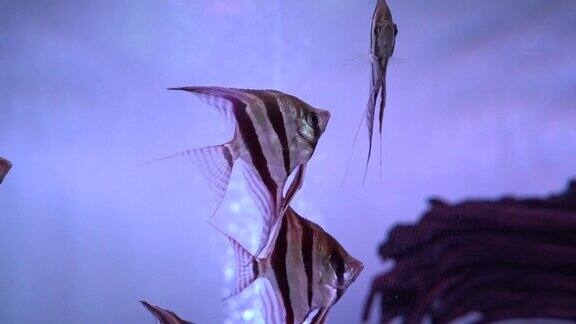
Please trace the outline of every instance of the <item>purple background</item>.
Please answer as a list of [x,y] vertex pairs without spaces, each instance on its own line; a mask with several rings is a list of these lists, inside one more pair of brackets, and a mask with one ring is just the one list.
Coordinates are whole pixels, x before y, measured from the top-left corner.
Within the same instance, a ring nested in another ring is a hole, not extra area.
[[[141,298],[176,311],[181,317],[201,323],[221,322],[225,317],[225,303],[221,303],[226,242],[205,223],[212,204],[198,172],[184,160],[170,160],[139,169],[139,163],[188,148],[222,143],[232,135],[220,116],[191,95],[166,91],[167,86],[216,85],[252,88],[275,88],[298,96],[315,106],[330,109],[333,117],[308,168],[306,183],[296,198],[298,210],[316,220],[366,266],[363,274],[331,313],[330,323],[353,323],[359,320],[362,302],[372,276],[383,269],[374,251],[390,227],[398,221],[412,221],[425,209],[425,199],[434,194],[452,201],[470,197],[496,197],[503,194],[534,195],[560,190],[576,170],[576,4],[574,0],[412,1],[389,0],[399,31],[394,62],[388,72],[389,92],[383,138],[382,186],[378,182],[377,162],[372,167],[365,187],[361,182],[367,135],[362,131],[347,180],[340,186],[351,148],[351,143],[367,99],[369,27],[375,1],[330,0],[262,1],[251,0],[143,1],[0,1],[0,153],[15,165],[0,188],[0,323],[152,323],[151,318],[137,302]],[[223,208],[215,219],[242,219]]]

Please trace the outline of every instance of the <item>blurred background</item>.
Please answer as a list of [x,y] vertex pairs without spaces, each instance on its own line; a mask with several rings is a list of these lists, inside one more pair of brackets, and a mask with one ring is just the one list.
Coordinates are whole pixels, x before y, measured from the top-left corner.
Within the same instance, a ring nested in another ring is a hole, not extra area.
[[[142,299],[173,310],[183,318],[200,323],[253,321],[245,295],[226,303],[219,302],[230,282],[227,268],[233,261],[226,241],[205,222],[214,206],[200,174],[188,161],[176,159],[139,167],[144,162],[189,148],[224,143],[233,133],[215,111],[189,94],[166,91],[167,86],[214,85],[247,88],[272,88],[296,95],[312,105],[332,111],[331,121],[309,165],[305,184],[295,199],[295,209],[324,227],[353,255],[365,263],[365,271],[330,313],[330,323],[354,323],[360,320],[361,307],[372,276],[384,269],[376,254],[377,246],[393,223],[414,221],[425,207],[425,199],[433,195],[452,201],[477,197],[493,198],[501,195],[530,196],[558,191],[576,171],[576,4],[573,0],[411,1],[388,1],[399,30],[394,59],[388,73],[388,97],[382,145],[382,185],[378,180],[378,162],[374,158],[366,185],[361,182],[367,143],[363,124],[346,180],[342,183],[353,139],[367,101],[369,78],[368,54],[371,17],[376,1],[339,0],[297,1],[228,0],[110,1],[1,1],[0,13],[0,155],[12,161],[13,168],[0,187],[0,323],[152,323],[152,318],[137,301]],[[251,247],[250,231],[260,231],[239,172],[234,173],[230,191],[214,220]]]

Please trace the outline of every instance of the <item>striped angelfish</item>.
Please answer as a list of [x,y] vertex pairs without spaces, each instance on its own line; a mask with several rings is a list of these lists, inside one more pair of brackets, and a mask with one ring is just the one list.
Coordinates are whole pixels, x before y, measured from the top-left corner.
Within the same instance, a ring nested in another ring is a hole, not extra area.
[[236,258],[236,266],[235,285],[231,297],[241,292],[258,278],[267,278],[263,294],[264,314],[265,323],[303,323],[305,320],[310,323],[324,323],[329,310],[342,296],[351,283],[355,281],[363,268],[363,264],[348,254],[344,248],[318,225],[298,215],[292,208],[288,207],[279,227],[270,243],[267,253],[263,258],[255,258],[233,238],[224,234],[233,246]]
[[11,162],[7,160],[0,157],[0,184],[3,182],[4,178],[12,166]]
[[373,15],[371,30],[371,60],[372,72],[370,96],[366,113],[366,123],[368,128],[369,146],[366,168],[367,169],[371,154],[373,129],[374,125],[375,111],[378,95],[380,98],[380,105],[378,121],[379,121],[379,132],[381,137],[382,131],[382,127],[383,115],[386,103],[386,78],[388,62],[394,52],[396,36],[398,32],[397,25],[393,22],[391,12],[385,0],[379,0]]
[[[190,158],[200,169],[216,199],[218,207],[221,203],[229,181],[233,165],[238,158],[244,162],[244,173],[248,189],[263,217],[263,228],[257,255],[261,252],[266,245],[275,226],[294,195],[302,184],[306,164],[313,154],[318,141],[326,127],[330,116],[329,111],[314,108],[296,97],[273,90],[252,90],[215,87],[184,87],[171,89],[189,91],[224,114],[235,127],[235,132],[232,140],[221,145],[189,150],[170,156],[180,156]],[[295,176],[284,196],[284,188],[289,176],[297,169]]]
[[157,324],[193,324],[193,323],[182,319],[177,316],[174,312],[152,305],[145,301],[141,301],[142,305],[157,319]]

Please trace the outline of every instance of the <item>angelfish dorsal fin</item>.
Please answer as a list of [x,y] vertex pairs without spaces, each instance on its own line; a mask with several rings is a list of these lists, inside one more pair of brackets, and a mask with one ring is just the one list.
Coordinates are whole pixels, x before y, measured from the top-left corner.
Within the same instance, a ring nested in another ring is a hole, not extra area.
[[191,322],[187,321],[180,318],[173,312],[169,310],[160,308],[160,307],[151,304],[145,301],[140,301],[143,306],[157,319],[157,324],[194,324]]
[[183,156],[189,159],[199,170],[202,175],[215,199],[216,207],[212,213],[213,216],[221,204],[228,186],[232,169],[234,163],[234,159],[227,144],[223,145],[212,146],[196,149],[194,149],[183,152]]
[[170,88],[167,90],[177,90],[190,92],[192,93],[201,100],[213,107],[219,112],[223,114],[226,117],[227,121],[233,125],[236,125],[233,109],[234,109],[234,103],[229,99],[234,97],[230,95],[230,92],[235,91],[230,89],[217,87],[193,86],[188,87],[182,87]]

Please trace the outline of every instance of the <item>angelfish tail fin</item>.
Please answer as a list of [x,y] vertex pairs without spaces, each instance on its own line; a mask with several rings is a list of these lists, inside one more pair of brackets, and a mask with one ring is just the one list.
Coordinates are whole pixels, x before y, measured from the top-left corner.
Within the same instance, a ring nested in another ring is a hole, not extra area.
[[192,324],[192,322],[187,321],[180,318],[172,311],[155,306],[145,301],[140,301],[143,306],[157,319],[157,324]]
[[235,257],[235,282],[231,294],[222,300],[226,300],[240,293],[254,282],[258,277],[258,266],[259,260],[248,251],[235,239],[222,231],[216,226],[209,222],[212,226],[224,236],[230,243],[233,249]]
[[178,157],[183,157],[189,159],[198,168],[209,188],[214,198],[216,205],[211,215],[212,217],[219,208],[224,197],[229,181],[233,165],[235,159],[231,150],[231,143],[225,143],[225,144],[194,149],[187,150],[151,161],[140,166],[142,166],[162,160]]
[[235,159],[230,148],[232,146],[227,143],[222,145],[212,146],[196,149],[186,151],[184,156],[194,163],[203,176],[214,197],[216,205],[212,215],[213,216],[220,206],[226,192]]

